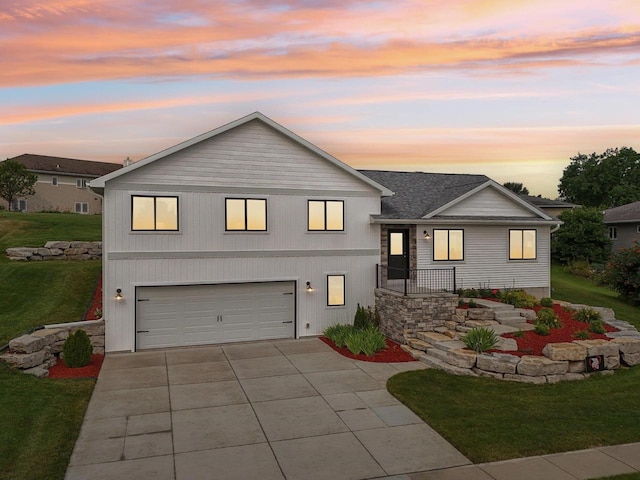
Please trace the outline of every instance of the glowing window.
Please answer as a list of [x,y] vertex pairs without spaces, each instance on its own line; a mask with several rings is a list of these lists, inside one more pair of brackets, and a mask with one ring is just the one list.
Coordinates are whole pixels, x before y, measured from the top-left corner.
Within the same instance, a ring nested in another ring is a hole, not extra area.
[[536,259],[536,230],[533,229],[529,230],[523,230],[515,229],[513,230],[509,230],[509,260],[531,260]]
[[140,196],[132,196],[132,230],[137,231],[178,231],[178,197]]
[[327,306],[341,306],[345,305],[345,275],[327,275]]
[[344,231],[344,202],[333,200],[308,200],[308,231]]
[[464,230],[455,230],[433,229],[433,257],[434,261],[459,261],[464,259]]
[[225,214],[226,216],[226,231],[267,231],[267,220],[266,199],[233,199],[227,198]]

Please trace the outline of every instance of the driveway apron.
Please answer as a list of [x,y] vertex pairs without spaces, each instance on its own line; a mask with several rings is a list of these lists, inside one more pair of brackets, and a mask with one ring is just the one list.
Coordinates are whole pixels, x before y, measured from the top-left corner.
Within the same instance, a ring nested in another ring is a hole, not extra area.
[[66,475],[67,480],[86,479],[99,480],[131,478],[160,480],[215,479],[310,480],[317,479],[352,480],[389,477],[406,479],[408,474],[471,464],[466,458],[419,418],[386,391],[386,379],[402,371],[426,367],[421,362],[376,364],[351,360],[341,356],[318,339],[308,339],[262,342],[107,355],[89,405]]

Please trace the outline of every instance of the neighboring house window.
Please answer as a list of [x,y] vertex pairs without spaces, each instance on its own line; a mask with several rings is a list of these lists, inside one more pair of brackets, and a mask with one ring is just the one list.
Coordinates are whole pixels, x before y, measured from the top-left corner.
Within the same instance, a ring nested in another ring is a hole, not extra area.
[[87,180],[85,179],[76,179],[76,187],[79,188],[86,188],[87,186]]
[[344,231],[344,201],[340,200],[308,200],[308,231]]
[[225,201],[225,207],[226,231],[267,231],[267,204],[266,199],[247,199],[227,198]]
[[[617,227],[609,227],[608,229],[608,233],[609,239],[614,240],[618,239],[617,238]],[[640,231],[640,226],[639,229]]]
[[453,260],[458,261],[464,259],[464,231],[460,229],[453,230],[441,229],[433,229],[433,257],[434,261],[444,261]]
[[137,231],[178,231],[178,197],[172,196],[132,196],[132,230]]
[[537,233],[535,229],[528,230],[520,229],[509,230],[509,260],[532,260],[537,258],[536,250],[536,237]]
[[640,225],[637,225],[636,233],[640,233]]
[[327,306],[345,306],[345,275],[327,275]]
[[27,211],[27,202],[26,200],[18,199],[14,199],[11,204],[11,210],[14,211],[24,212]]
[[75,202],[75,212],[78,213],[88,213],[88,203],[82,202]]
[[54,186],[58,186],[58,178],[59,177],[53,176],[51,180],[51,184]]

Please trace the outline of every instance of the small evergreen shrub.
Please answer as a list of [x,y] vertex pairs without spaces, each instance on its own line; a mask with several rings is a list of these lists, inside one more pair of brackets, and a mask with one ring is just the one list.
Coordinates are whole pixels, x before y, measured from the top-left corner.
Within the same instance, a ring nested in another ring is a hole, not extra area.
[[358,302],[357,308],[354,319],[354,327],[357,329],[364,329],[371,325],[369,311],[363,307],[362,308]]
[[539,335],[543,335],[544,336],[549,335],[550,331],[549,327],[547,325],[540,323],[536,322],[535,325],[534,332]]
[[479,296],[479,292],[475,289],[474,288],[470,289],[464,290],[464,296],[468,298],[478,298]]
[[553,307],[553,301],[552,299],[548,297],[543,297],[545,298],[541,298],[540,303],[541,306],[545,307],[549,307],[549,308]]
[[459,298],[458,303],[458,307],[464,307],[465,303],[463,299],[461,298]]
[[590,335],[588,331],[584,330],[579,330],[574,333],[574,337],[577,339],[585,340],[590,338]]
[[494,348],[498,343],[498,339],[494,331],[485,327],[477,327],[469,331],[462,339],[462,340],[468,348],[477,352],[478,353]]
[[592,308],[586,308],[578,310],[574,314],[574,319],[581,322],[587,323],[591,323],[599,321],[602,322],[602,317],[599,312]]
[[473,299],[470,299],[469,303],[468,301],[468,307],[471,308],[477,308],[478,305],[477,304]]
[[364,329],[352,329],[345,337],[345,344],[351,353],[355,355],[362,353],[368,356],[372,355],[378,351],[386,348],[386,341],[385,337],[380,330],[373,326],[370,326]]
[[376,327],[380,327],[381,319],[379,311],[376,304],[376,307],[375,305],[372,313],[370,309],[370,323],[374,326]]
[[501,302],[505,303],[510,304],[517,308],[532,308],[538,304],[537,300],[534,296],[530,295],[525,292],[521,290],[503,290],[498,293],[498,297]]
[[540,323],[550,328],[560,328],[562,325],[557,315],[551,308],[543,307],[538,311],[537,315],[536,324]]
[[607,333],[605,328],[602,320],[592,320],[594,321],[590,322],[589,329],[592,333],[601,334]]
[[63,359],[66,366],[70,368],[76,368],[86,366],[90,361],[93,350],[89,337],[85,331],[79,328],[76,332],[70,334],[63,346]]

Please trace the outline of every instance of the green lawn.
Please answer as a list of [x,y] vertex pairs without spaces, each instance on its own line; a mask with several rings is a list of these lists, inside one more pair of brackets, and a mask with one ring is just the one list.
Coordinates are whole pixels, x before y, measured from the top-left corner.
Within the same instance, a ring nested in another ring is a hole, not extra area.
[[[45,324],[80,320],[89,304],[100,270],[100,261],[62,261],[18,262],[7,260],[4,250],[16,246],[40,246],[49,240],[72,240],[95,241],[101,239],[101,217],[69,214],[29,214],[0,211],[0,329],[0,345],[34,327]],[[95,382],[87,379],[63,380],[39,379],[13,371],[0,362],[0,479],[63,479]]]

